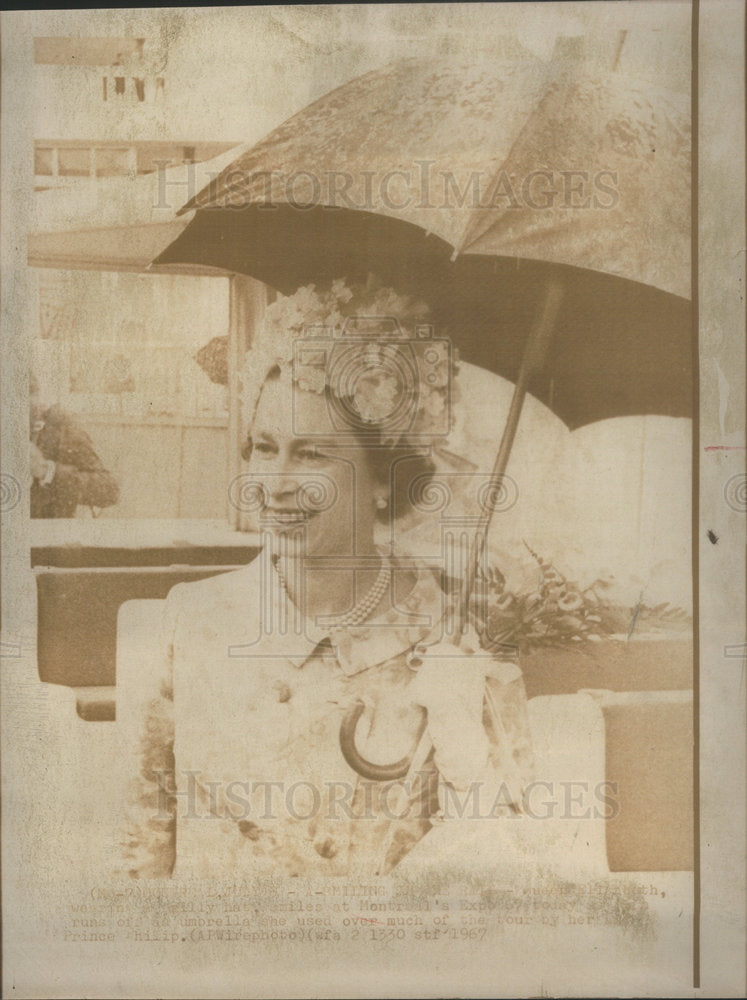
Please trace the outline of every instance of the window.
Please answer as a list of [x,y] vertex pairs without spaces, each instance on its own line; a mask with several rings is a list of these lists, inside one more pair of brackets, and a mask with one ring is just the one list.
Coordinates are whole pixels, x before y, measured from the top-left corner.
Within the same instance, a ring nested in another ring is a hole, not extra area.
[[90,176],[91,170],[91,152],[90,147],[63,147],[58,150],[59,164],[59,176]]
[[50,147],[36,147],[34,151],[34,172],[36,176],[54,176],[54,149]]
[[[48,405],[57,404],[87,428],[95,450],[120,485],[120,503],[101,512],[101,517],[222,519],[226,515],[229,481],[228,388],[215,380],[196,358],[205,344],[227,335],[229,324],[229,291],[227,278],[39,269],[39,322],[32,349]],[[97,164],[100,153],[124,152],[124,147],[94,147]]]
[[100,177],[121,176],[128,174],[129,170],[129,161],[130,149],[126,147],[121,148],[96,148],[95,153],[95,163],[96,175]]

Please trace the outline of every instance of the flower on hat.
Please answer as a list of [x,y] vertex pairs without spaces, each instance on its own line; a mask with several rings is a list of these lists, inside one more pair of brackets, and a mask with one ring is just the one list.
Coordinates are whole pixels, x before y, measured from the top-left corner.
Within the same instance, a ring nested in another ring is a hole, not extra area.
[[[336,279],[325,289],[312,284],[299,288],[293,295],[279,298],[267,307],[262,324],[247,355],[243,378],[245,414],[252,419],[265,379],[274,368],[292,370],[295,384],[302,390],[322,394],[325,390],[341,396],[347,392],[346,402],[359,416],[362,422],[373,425],[386,423],[388,417],[396,411],[407,415],[400,426],[387,426],[383,438],[389,443],[396,443],[409,429],[425,435],[434,419],[443,415],[456,365],[442,341],[428,345],[428,364],[424,360],[423,345],[408,355],[410,361],[401,361],[404,344],[416,339],[416,328],[428,320],[429,311],[426,305],[389,287],[350,285],[343,279]],[[301,337],[343,338],[347,323],[353,322],[356,337],[360,337],[360,358],[354,378],[344,385],[332,384],[324,367],[294,365],[295,346]],[[413,357],[417,359],[417,371],[413,378],[398,377],[398,371],[411,371]]]

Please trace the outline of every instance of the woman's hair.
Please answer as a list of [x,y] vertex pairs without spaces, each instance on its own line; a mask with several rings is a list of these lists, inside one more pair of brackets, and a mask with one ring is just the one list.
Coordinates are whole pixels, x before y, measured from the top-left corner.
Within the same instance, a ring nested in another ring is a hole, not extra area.
[[369,468],[376,481],[389,488],[389,503],[387,508],[377,512],[377,518],[384,523],[391,518],[398,519],[405,516],[413,510],[412,495],[412,484],[417,482],[419,492],[423,491],[434,475],[436,470],[433,460],[425,449],[414,450],[410,453],[405,451],[401,457],[393,461],[394,456],[389,450],[378,447],[371,447],[371,438],[367,436],[363,442]]

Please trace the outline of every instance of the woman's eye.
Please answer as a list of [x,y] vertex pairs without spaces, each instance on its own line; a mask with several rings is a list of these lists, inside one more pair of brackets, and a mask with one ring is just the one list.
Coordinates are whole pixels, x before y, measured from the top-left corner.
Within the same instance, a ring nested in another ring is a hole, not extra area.
[[270,456],[274,454],[275,450],[272,445],[266,442],[256,442],[253,446],[253,454],[258,454],[264,456]]
[[299,450],[298,455],[302,460],[311,461],[321,460],[326,456],[315,446],[307,446]]

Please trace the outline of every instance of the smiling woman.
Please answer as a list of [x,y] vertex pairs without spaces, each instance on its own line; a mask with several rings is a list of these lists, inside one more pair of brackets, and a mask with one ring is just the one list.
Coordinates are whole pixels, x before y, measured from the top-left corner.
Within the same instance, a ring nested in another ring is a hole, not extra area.
[[[276,369],[271,373],[260,397],[250,441],[248,472],[262,486],[265,502],[260,519],[262,526],[277,534],[301,525],[305,527],[305,557],[359,554],[366,557],[374,554],[374,525],[376,504],[387,505],[387,481],[378,481],[368,457],[370,450],[356,440],[342,441],[333,437],[299,437],[294,434],[293,421],[301,418],[306,425],[317,426],[322,434],[328,421],[327,401],[323,395],[301,392],[294,399],[294,387],[290,374]],[[322,505],[310,503],[314,492],[328,493],[330,486],[335,490],[334,502]],[[356,504],[356,492],[369,501]],[[345,601],[349,597],[350,589],[340,595]]]
[[478,655],[477,636],[450,634],[452,596],[436,572],[395,555],[377,540],[377,525],[408,515],[413,483],[429,475],[431,446],[448,434],[456,368],[446,341],[435,338],[424,306],[381,287],[352,288],[339,281],[324,292],[309,287],[271,306],[248,360],[244,383],[250,431],[244,451],[247,467],[238,499],[256,515],[264,545],[259,559],[239,571],[171,590],[162,632],[162,691],[148,706],[127,848],[128,868],[135,875],[269,873],[346,875],[387,873],[426,835],[449,794],[468,793],[479,781],[496,817],[518,808],[531,760],[521,674],[514,664]]

